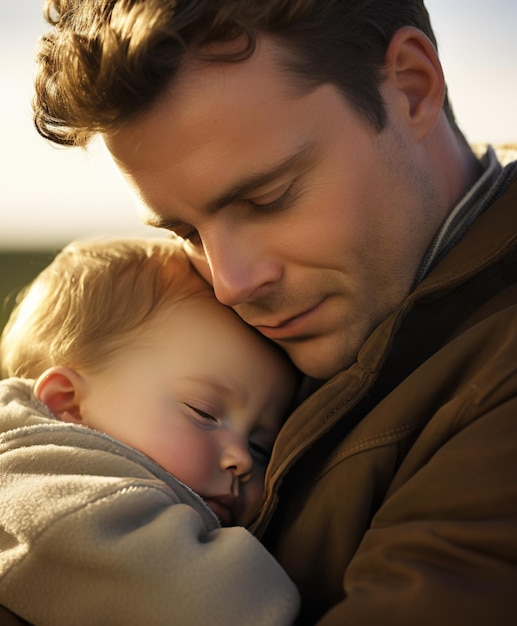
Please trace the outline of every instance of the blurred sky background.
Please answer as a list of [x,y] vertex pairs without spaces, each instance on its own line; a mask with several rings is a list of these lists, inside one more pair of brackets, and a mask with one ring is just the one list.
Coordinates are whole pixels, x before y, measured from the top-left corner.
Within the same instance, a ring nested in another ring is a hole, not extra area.
[[[38,136],[32,124],[30,102],[32,93],[33,61],[37,38],[47,28],[41,16],[42,0],[0,0],[0,249],[56,247],[78,237],[114,234],[126,235],[137,234],[158,235],[156,231],[140,224],[137,202],[108,157],[101,142],[97,141],[88,150],[52,147]],[[471,143],[517,144],[517,0],[428,0],[426,4],[431,15],[454,109],[460,125]]]

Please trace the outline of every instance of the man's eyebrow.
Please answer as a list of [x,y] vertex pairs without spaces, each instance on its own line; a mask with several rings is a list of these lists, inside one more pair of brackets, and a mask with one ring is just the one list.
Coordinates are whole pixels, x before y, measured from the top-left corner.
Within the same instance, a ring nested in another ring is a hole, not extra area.
[[[305,163],[313,151],[313,142],[307,142],[296,148],[293,153],[281,159],[266,170],[253,173],[244,177],[231,186],[217,197],[209,202],[202,210],[209,215],[215,213],[226,206],[274,180],[290,170]],[[149,208],[145,213],[144,222],[152,227],[164,228],[173,231],[184,226],[181,221],[171,218],[159,216]]]
[[302,164],[309,156],[313,149],[313,142],[307,142],[296,149],[294,153],[282,159],[264,171],[254,173],[246,176],[234,184],[213,200],[204,208],[204,212],[210,214],[214,213],[235,201],[242,198],[256,189],[269,183],[298,165]]

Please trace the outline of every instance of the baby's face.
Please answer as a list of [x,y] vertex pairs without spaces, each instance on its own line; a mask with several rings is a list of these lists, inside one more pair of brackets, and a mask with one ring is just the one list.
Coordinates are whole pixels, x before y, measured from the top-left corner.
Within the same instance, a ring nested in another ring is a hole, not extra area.
[[89,393],[81,408],[83,422],[146,454],[203,497],[224,525],[247,524],[252,520],[262,502],[265,470],[274,441],[294,393],[295,377],[293,370],[274,348],[239,319],[234,312],[217,302],[209,289],[203,289],[166,309],[146,326],[134,344],[123,351],[110,368],[101,374],[89,375]]

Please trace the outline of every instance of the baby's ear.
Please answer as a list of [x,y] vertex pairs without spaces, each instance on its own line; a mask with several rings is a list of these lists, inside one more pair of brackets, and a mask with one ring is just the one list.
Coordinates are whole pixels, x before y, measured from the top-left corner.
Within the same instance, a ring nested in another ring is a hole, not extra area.
[[58,366],[48,369],[40,376],[36,382],[34,391],[37,398],[49,408],[56,417],[63,421],[67,422],[82,423],[82,418],[80,408],[81,392],[83,384],[83,379],[76,371],[70,368]]

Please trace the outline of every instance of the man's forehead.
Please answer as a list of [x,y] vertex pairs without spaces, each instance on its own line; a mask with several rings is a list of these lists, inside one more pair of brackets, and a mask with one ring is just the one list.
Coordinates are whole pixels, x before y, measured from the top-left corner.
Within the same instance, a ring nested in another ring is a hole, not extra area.
[[303,136],[289,135],[295,123],[288,124],[292,103],[284,92],[280,78],[260,69],[264,84],[257,83],[245,72],[226,63],[224,67],[207,67],[200,69],[196,78],[178,82],[176,90],[172,88],[143,116],[127,125],[114,135],[105,138],[106,144],[117,165],[126,176],[140,187],[148,187],[147,196],[159,181],[167,180],[179,190],[184,186],[191,188],[213,175],[214,199],[226,193],[220,186],[253,186],[255,178],[267,177],[270,170],[283,167],[284,162],[296,157],[296,153],[305,149],[306,141]]
[[[176,118],[179,124],[195,117],[199,108],[203,113],[208,103],[224,103],[230,107],[238,107],[248,94],[265,95],[273,88],[281,99],[298,97],[301,93],[292,87],[293,83],[282,62],[287,53],[270,37],[258,37],[254,52],[249,58],[238,62],[210,61],[203,57],[187,56],[170,84],[166,86],[159,98],[136,119],[127,123],[122,130],[125,136],[131,136],[134,146],[139,147],[139,128],[155,119],[163,110]],[[231,52],[236,45],[231,42],[223,44],[219,43],[212,46],[215,52],[224,52],[227,47]],[[117,140],[118,133],[112,137],[106,137],[107,142],[111,144],[112,139]],[[211,47],[207,47],[207,52],[211,51]]]

